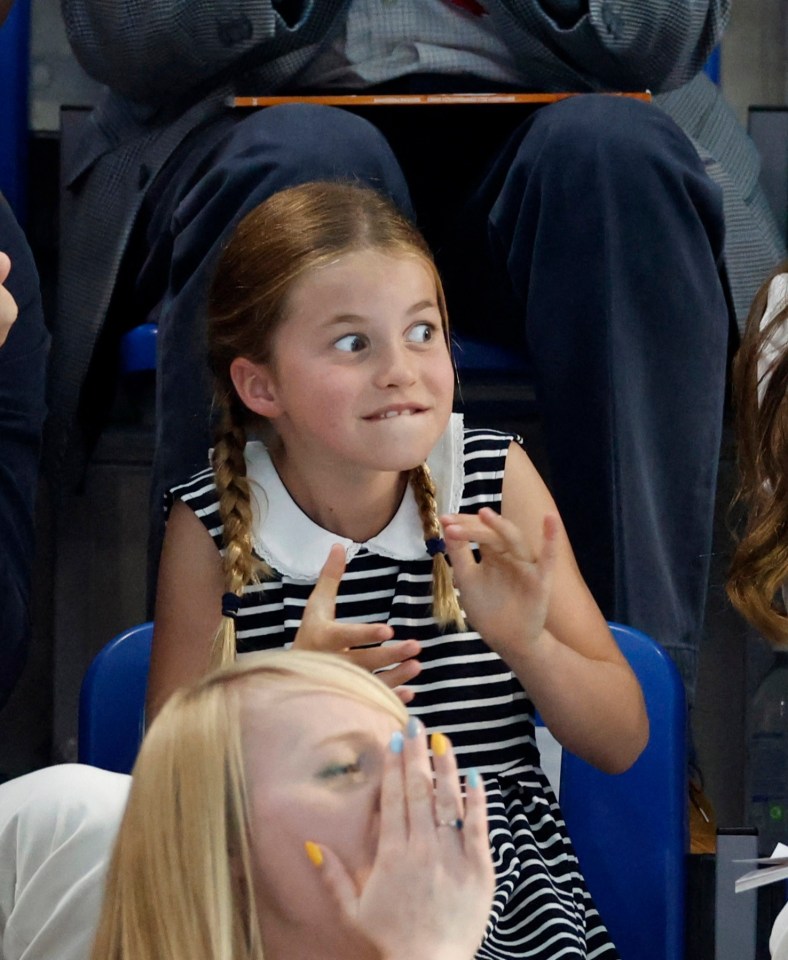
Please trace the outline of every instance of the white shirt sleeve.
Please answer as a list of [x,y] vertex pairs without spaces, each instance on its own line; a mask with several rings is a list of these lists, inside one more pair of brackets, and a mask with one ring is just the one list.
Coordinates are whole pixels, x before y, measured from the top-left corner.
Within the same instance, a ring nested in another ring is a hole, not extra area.
[[106,868],[125,806],[130,777],[83,765],[66,764],[43,769],[0,785],[0,959],[5,960],[85,960],[89,958],[102,900]]
[[772,960],[788,960],[788,904],[786,904],[778,915],[773,925],[769,943],[769,947]]

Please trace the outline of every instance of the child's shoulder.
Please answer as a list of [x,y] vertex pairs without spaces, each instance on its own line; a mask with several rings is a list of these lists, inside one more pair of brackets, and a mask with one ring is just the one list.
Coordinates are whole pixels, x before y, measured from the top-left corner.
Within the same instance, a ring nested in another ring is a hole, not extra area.
[[175,501],[182,501],[198,514],[211,510],[218,502],[214,471],[213,467],[209,466],[197,472],[184,482],[169,489],[165,495],[165,514],[168,515]]
[[466,456],[486,451],[493,455],[505,455],[512,443],[523,446],[523,440],[518,434],[485,428],[466,428],[464,430],[464,447]]

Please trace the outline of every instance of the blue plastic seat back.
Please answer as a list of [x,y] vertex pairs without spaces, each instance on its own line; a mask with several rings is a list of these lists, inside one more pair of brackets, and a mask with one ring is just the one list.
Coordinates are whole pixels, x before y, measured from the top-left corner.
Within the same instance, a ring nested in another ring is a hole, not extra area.
[[143,623],[120,634],[103,647],[94,658],[84,677],[80,694],[78,734],[78,758],[80,762],[122,773],[131,772],[142,739],[144,724],[144,708],[152,638],[152,623]]
[[157,350],[158,328],[156,323],[146,322],[128,331],[121,339],[121,369],[124,374],[137,373],[147,371],[155,371],[157,364]]
[[4,194],[19,220],[24,224],[26,217],[28,118],[28,80],[30,72],[29,52],[30,42],[30,0],[17,0],[6,22],[0,29],[0,92],[2,96],[2,106],[0,110],[0,193]]
[[604,774],[566,751],[562,754],[560,803],[589,888],[623,960],[680,960],[684,955],[685,858],[688,847],[688,808],[686,744],[686,708],[682,681],[672,660],[652,638],[631,628],[610,623],[612,632],[643,688],[650,725],[650,740],[634,766],[621,775]]

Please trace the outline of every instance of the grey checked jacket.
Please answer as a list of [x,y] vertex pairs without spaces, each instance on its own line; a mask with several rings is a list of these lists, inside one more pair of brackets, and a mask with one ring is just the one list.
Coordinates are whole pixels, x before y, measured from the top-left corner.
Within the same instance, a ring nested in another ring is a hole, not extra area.
[[[49,422],[45,455],[50,471],[62,469],[83,383],[96,341],[104,322],[123,253],[146,189],[173,151],[190,131],[219,111],[239,81],[259,93],[282,91],[341,24],[350,0],[60,0],[73,50],[88,73],[108,86],[106,96],[94,112],[68,177],[62,228],[58,320],[53,335]],[[571,22],[551,16],[557,0],[486,0],[483,5],[516,57],[523,89],[593,91],[650,89],[694,142],[711,175],[724,189],[728,235],[725,260],[738,314],[742,317],[759,281],[783,253],[782,244],[757,183],[760,164],[754,148],[713,85],[699,72],[726,25],[731,0],[588,0],[577,5],[585,11]]]

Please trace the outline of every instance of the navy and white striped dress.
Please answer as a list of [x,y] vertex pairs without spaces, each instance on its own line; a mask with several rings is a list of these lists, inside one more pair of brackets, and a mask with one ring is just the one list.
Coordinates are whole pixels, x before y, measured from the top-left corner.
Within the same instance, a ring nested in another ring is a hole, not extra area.
[[[534,736],[533,707],[524,689],[497,654],[491,651],[476,632],[443,633],[431,616],[431,564],[412,494],[409,489],[396,516],[381,534],[364,544],[344,541],[349,558],[338,596],[337,619],[358,622],[385,622],[395,629],[395,640],[414,638],[422,643],[421,674],[408,684],[417,692],[408,709],[431,731],[439,730],[451,736],[460,768],[476,767],[484,777],[488,796],[490,833],[497,874],[497,888],[486,938],[477,955],[480,959],[533,958],[544,960],[587,958],[614,960],[618,955],[585,887],[555,796],[542,770]],[[247,444],[247,464],[255,501],[255,550],[279,573],[279,578],[246,588],[236,623],[239,653],[291,645],[306,602],[331,545],[344,540],[315,525],[290,498],[261,443]],[[439,512],[476,512],[483,504],[499,509],[507,451],[514,437],[493,431],[465,430],[456,414],[428,461],[436,482]],[[208,468],[171,492],[194,510],[222,549],[222,531],[212,471]]]

